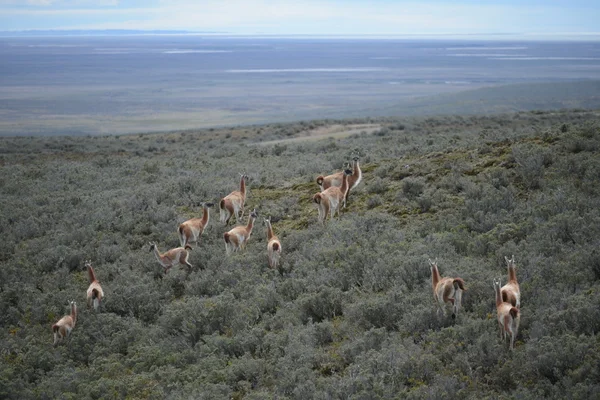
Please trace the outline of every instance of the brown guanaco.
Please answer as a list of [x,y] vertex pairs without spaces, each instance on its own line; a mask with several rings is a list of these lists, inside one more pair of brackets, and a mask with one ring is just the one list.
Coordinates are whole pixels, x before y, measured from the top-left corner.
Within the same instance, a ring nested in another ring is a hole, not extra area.
[[58,342],[70,336],[70,335],[76,324],[77,318],[77,307],[75,301],[70,301],[70,314],[64,316],[57,322],[52,326],[54,341],[53,345],[56,346]]
[[268,259],[270,268],[278,268],[282,250],[280,241],[276,235],[274,234],[271,222],[271,217],[264,220],[267,230],[267,247]]
[[155,243],[150,241],[150,251],[153,251],[158,261],[163,268],[165,273],[169,272],[170,268],[177,265],[186,265],[189,272],[194,267],[188,262],[189,254],[188,250],[182,247],[178,247],[170,250],[164,253],[160,253]]
[[334,218],[336,212],[339,217],[341,205],[345,203],[345,196],[348,189],[348,178],[353,172],[348,169],[344,171],[344,175],[341,187],[332,186],[320,193],[315,194],[313,197],[313,202],[316,203],[319,211],[319,221],[323,223],[326,218],[328,213],[330,214],[330,218]]
[[220,200],[219,204],[220,216],[220,221],[227,225],[234,214],[237,222],[240,222],[242,217],[243,217],[247,191],[246,186],[247,175],[241,173],[240,186],[239,191],[234,191]]
[[255,219],[258,217],[258,213],[255,208],[250,214],[248,222],[246,226],[237,226],[227,232],[223,235],[226,247],[226,252],[228,255],[236,251],[244,249],[251,235],[253,228]]
[[461,305],[462,296],[462,292],[466,290],[464,280],[461,278],[452,278],[448,277],[442,278],[438,269],[437,260],[432,262],[429,258],[429,262],[431,270],[433,293],[434,299],[438,307],[438,313],[440,310],[444,316],[445,314],[444,304],[448,303],[452,304],[452,319],[457,318],[456,317]]
[[97,279],[93,268],[90,261],[85,261],[85,267],[87,268],[90,284],[87,290],[86,296],[87,298],[87,307],[90,308],[93,304],[94,311],[98,311],[99,308],[104,297],[104,293],[99,281]]
[[508,273],[508,283],[504,285],[501,289],[502,299],[503,301],[511,304],[515,307],[520,308],[520,290],[516,275],[516,264],[514,254],[511,259],[505,256],[505,261],[507,265]]
[[180,224],[178,230],[181,247],[188,249],[193,249],[188,243],[193,242],[197,244],[208,224],[210,219],[210,213],[209,208],[215,205],[212,203],[202,203],[203,213],[201,218],[192,218]]
[[501,285],[500,279],[494,280],[493,285],[495,292],[495,298],[497,314],[497,318],[500,331],[500,337],[505,342],[507,334],[510,336],[510,349],[514,350],[514,343],[518,333],[518,329],[520,321],[520,311],[510,303],[503,301],[500,287]]

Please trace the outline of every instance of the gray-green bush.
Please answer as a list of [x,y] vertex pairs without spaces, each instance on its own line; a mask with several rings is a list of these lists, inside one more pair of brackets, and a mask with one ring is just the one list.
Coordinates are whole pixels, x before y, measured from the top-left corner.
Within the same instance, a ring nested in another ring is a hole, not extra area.
[[[266,398],[594,398],[600,389],[600,350],[597,339],[600,329],[600,189],[598,185],[600,137],[596,112],[560,111],[485,117],[377,118],[246,127],[112,137],[0,138],[0,358],[0,397],[8,399],[85,398],[261,399]],[[246,250],[226,258],[223,233],[231,228],[218,222],[218,209],[212,209],[210,226],[190,253],[191,273],[178,266],[165,275],[147,245],[154,240],[163,251],[180,245],[175,229],[181,221],[200,215],[202,201],[213,201],[237,188],[240,172],[249,174],[247,210],[256,207],[262,216],[270,216],[283,247],[282,269],[268,269],[265,227],[257,223]],[[314,177],[338,170],[358,148],[365,181],[354,190],[340,218],[320,226],[311,197],[318,189]],[[522,318],[514,352],[498,338],[492,279],[506,280],[504,257],[515,254],[521,290]],[[467,285],[457,320],[436,314],[427,259],[436,257],[443,276],[461,276]],[[312,126],[380,123],[378,132],[342,138],[265,144],[266,140],[296,138]],[[81,306],[77,325],[67,342],[53,348],[51,325],[66,313],[71,298]],[[88,284],[83,262],[91,258],[106,295],[99,314],[85,308],[85,291]]]

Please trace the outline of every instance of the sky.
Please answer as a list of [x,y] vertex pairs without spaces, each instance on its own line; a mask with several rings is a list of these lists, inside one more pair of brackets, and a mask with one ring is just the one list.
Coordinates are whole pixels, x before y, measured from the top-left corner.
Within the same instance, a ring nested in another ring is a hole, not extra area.
[[393,0],[135,0],[0,0],[0,31],[39,30],[137,29],[148,30],[183,30],[248,35],[442,35],[488,35],[507,34],[515,36],[556,38],[574,36],[600,38],[600,0],[506,0],[502,1],[468,0],[409,1]]

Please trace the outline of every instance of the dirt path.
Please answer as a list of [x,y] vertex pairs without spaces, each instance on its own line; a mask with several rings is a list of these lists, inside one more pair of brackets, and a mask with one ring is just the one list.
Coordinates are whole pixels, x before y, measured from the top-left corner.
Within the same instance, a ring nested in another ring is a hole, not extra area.
[[320,140],[326,138],[341,138],[364,132],[370,134],[382,128],[380,124],[363,124],[345,125],[337,124],[306,131],[301,133],[297,136],[292,138],[280,139],[254,143],[257,145],[271,145],[285,143],[291,143],[315,140]]

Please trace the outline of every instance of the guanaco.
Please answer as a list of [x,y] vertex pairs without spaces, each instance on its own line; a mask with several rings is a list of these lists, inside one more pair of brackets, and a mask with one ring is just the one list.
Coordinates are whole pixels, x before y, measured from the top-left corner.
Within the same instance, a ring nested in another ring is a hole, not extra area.
[[510,304],[515,307],[520,308],[520,290],[516,275],[516,265],[514,256],[513,254],[511,259],[505,256],[505,261],[507,265],[508,271],[508,283],[501,288],[502,300]]
[[332,186],[320,193],[315,194],[312,201],[316,203],[319,210],[319,220],[323,223],[326,218],[328,210],[331,218],[333,219],[336,213],[340,215],[340,206],[345,203],[345,196],[348,189],[348,177],[353,173],[348,169],[344,171],[344,175],[341,187]]
[[86,261],[85,263],[88,273],[90,284],[87,290],[87,307],[90,308],[93,304],[94,311],[97,312],[101,304],[101,302],[104,297],[104,293],[99,281],[97,279],[93,268],[90,261]]
[[155,243],[153,242],[149,242],[150,247],[150,251],[153,251],[158,261],[163,268],[165,273],[168,273],[170,269],[174,266],[179,265],[186,265],[188,268],[188,272],[194,267],[188,262],[189,254],[187,249],[183,247],[179,247],[169,250],[164,253],[160,253]]
[[[352,175],[348,179],[348,191],[346,192],[345,199],[344,208],[348,199],[350,191],[357,187],[362,180],[362,171],[360,167],[359,159],[359,155],[353,155],[352,162]],[[324,177],[322,176],[317,177],[317,183],[320,187],[322,192],[332,186],[341,187],[343,180],[344,172],[350,164],[346,164],[343,171]]]
[[66,315],[62,317],[59,321],[55,323],[52,327],[54,339],[53,345],[56,346],[58,342],[65,338],[69,337],[76,324],[77,318],[77,307],[75,301],[70,301],[70,315]]
[[267,245],[268,259],[270,268],[278,268],[282,250],[281,243],[276,235],[274,234],[271,222],[271,217],[264,220],[267,230],[267,239],[268,243]]
[[317,205],[318,211],[318,221],[322,224],[324,224],[326,218],[329,213],[330,208],[330,204],[328,198],[324,196],[321,195],[321,193],[318,193],[313,196],[313,202]]
[[359,164],[359,158],[357,155],[353,157],[352,168],[352,174],[348,178],[348,189],[346,193],[344,207],[347,203],[350,191],[351,191],[358,186],[362,179],[362,171]]
[[494,280],[493,285],[495,292],[495,298],[497,314],[497,318],[500,331],[500,337],[505,342],[507,333],[510,335],[510,349],[513,350],[515,338],[517,337],[520,320],[520,311],[510,303],[503,301],[500,287],[501,283],[499,278],[498,280]]
[[197,244],[209,222],[210,216],[209,208],[215,205],[212,203],[202,203],[203,213],[201,218],[192,218],[180,224],[178,230],[181,247],[188,249],[193,249],[188,243],[193,242]]
[[431,270],[433,293],[434,299],[438,307],[438,313],[441,311],[444,316],[445,314],[444,304],[448,303],[452,304],[452,319],[456,318],[458,312],[461,305],[462,292],[466,290],[464,280],[461,278],[449,278],[451,277],[442,278],[438,269],[437,260],[432,262],[429,258],[429,262]]
[[246,185],[247,175],[241,173],[240,186],[239,191],[234,191],[220,200],[219,204],[220,216],[220,221],[227,225],[234,214],[236,218],[236,222],[240,222],[242,217],[243,217],[247,191],[246,190]]
[[349,168],[349,164],[345,163],[342,169],[342,171],[326,176],[319,175],[316,180],[316,181],[320,188],[321,192],[333,186],[340,187],[342,184],[344,173],[345,170]]
[[226,248],[226,252],[228,255],[236,251],[244,249],[251,235],[253,228],[255,219],[259,216],[255,208],[250,214],[249,220],[246,226],[237,226],[227,232],[223,235],[225,243]]

